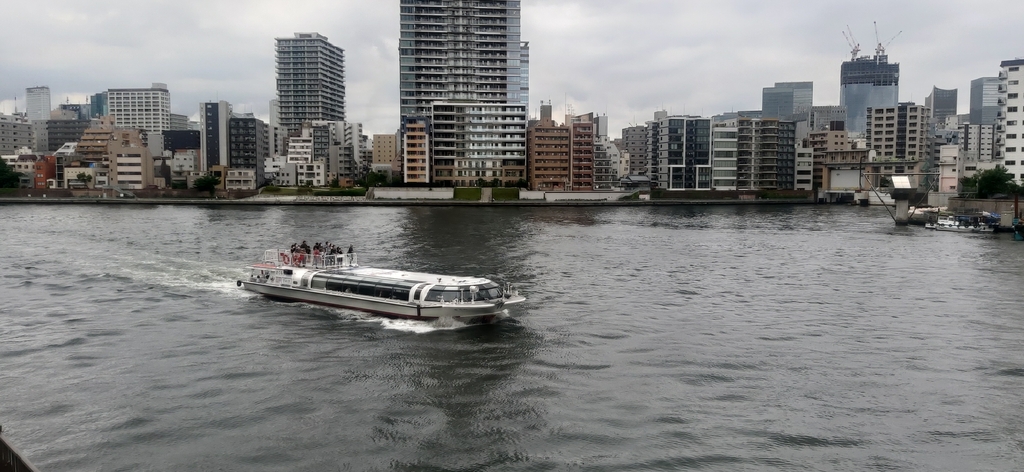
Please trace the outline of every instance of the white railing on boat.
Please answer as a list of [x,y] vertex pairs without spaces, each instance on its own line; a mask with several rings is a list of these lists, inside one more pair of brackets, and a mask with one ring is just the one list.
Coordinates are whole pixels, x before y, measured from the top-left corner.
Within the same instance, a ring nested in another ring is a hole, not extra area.
[[293,253],[288,250],[266,250],[263,257],[263,264],[272,264],[279,267],[302,267],[326,269],[338,269],[358,266],[357,255],[353,253],[331,255],[319,254],[315,253],[309,254],[302,252]]

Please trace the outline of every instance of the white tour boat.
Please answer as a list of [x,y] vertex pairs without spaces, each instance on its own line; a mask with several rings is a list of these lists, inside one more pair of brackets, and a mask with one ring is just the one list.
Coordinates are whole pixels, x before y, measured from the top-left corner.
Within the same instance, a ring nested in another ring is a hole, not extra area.
[[970,233],[993,233],[995,228],[985,221],[987,217],[969,216],[958,215],[960,216],[949,215],[939,217],[934,228],[938,231],[963,232]]
[[388,317],[428,321],[453,320],[469,324],[494,322],[504,314],[504,307],[524,302],[525,298],[508,284],[504,288],[486,278],[448,276],[359,266],[355,253],[321,256],[310,256],[308,260],[300,254],[296,259],[287,251],[267,250],[261,261],[249,266],[250,275],[248,280],[238,280],[238,286],[274,299],[301,302],[357,310]]

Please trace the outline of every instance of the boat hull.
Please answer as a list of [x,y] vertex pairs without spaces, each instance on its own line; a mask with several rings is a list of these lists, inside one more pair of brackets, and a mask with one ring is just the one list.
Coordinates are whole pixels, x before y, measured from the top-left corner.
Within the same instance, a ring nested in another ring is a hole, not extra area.
[[503,307],[523,301],[522,297],[513,297],[501,303],[437,303],[421,304],[350,294],[288,287],[249,281],[239,281],[240,286],[247,290],[278,300],[313,304],[338,308],[357,310],[384,317],[426,321],[449,320],[467,324],[492,323],[506,315]]

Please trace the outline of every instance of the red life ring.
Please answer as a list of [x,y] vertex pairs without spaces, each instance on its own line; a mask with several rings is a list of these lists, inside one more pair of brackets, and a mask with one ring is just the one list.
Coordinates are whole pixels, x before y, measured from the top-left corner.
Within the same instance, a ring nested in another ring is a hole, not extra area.
[[280,255],[283,263],[286,265],[289,265],[290,263],[290,259],[289,255],[285,253],[281,253]]

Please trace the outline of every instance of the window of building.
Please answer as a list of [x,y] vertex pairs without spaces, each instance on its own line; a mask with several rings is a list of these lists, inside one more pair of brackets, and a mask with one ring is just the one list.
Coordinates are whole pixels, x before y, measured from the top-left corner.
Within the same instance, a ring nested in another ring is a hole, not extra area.
[[1016,139],[1017,137],[1017,135],[1015,134],[1007,134],[1006,137],[1008,139]]
[[1014,72],[1019,71],[1019,67],[1015,66],[1016,67],[1010,67],[1009,70],[1010,72]]
[[1017,148],[1015,147],[1007,147],[1006,150],[1007,153],[1014,152],[1016,152]]
[[1016,161],[1005,161],[1005,165],[1008,166],[1012,166],[1016,165]]
[[1009,93],[1007,98],[1010,99],[1017,99],[1019,95],[1017,94],[1019,93]]
[[1015,107],[1008,107],[1007,110],[1008,113],[1016,112],[1018,111],[1018,107],[1014,106]]

